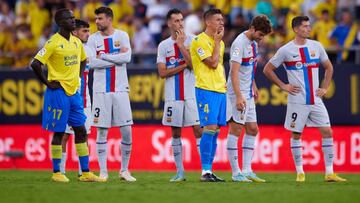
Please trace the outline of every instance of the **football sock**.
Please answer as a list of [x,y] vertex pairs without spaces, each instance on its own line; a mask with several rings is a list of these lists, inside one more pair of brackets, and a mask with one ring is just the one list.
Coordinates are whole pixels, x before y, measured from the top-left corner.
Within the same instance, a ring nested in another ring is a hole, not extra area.
[[172,146],[173,154],[175,162],[176,167],[177,169],[177,173],[183,173],[184,171],[184,169],[182,159],[182,147],[181,138],[176,138],[172,137]]
[[252,160],[254,149],[255,141],[256,137],[254,136],[249,135],[245,133],[243,138],[242,147],[242,156],[243,168],[243,172],[246,173],[252,172],[251,162]]
[[66,171],[65,170],[66,166],[67,154],[66,152],[62,152],[61,160],[60,167],[60,172],[63,174],[65,174]]
[[301,139],[296,140],[292,138],[291,137],[290,143],[291,141],[291,149],[293,157],[295,164],[296,170],[298,174],[300,173],[304,173],[302,159],[302,146]]
[[212,143],[211,154],[210,158],[211,162],[209,163],[211,163],[211,167],[212,167],[216,153],[217,145],[217,140],[220,130],[216,130],[218,131],[215,131],[215,133],[212,138]]
[[212,144],[213,136],[215,135],[215,131],[207,130],[204,129],[202,135],[200,143],[200,153],[202,168],[203,171],[211,171],[211,160]]
[[132,130],[131,126],[122,126],[121,128],[120,126],[121,137],[122,135],[121,146],[121,172],[123,171],[127,171],[130,159],[132,147]]
[[236,174],[241,173],[241,171],[239,167],[238,158],[238,137],[229,133],[227,137],[227,151],[228,157],[231,167],[233,176],[238,175]]
[[334,157],[333,142],[333,138],[323,138],[322,141],[322,149],[324,156],[324,160],[325,164],[326,174],[330,174],[334,173],[333,170],[333,161]]
[[107,139],[108,129],[106,128],[97,128],[97,135],[96,144],[96,148],[98,159],[99,166],[100,170],[100,173],[104,173],[107,174]]
[[81,165],[81,168],[82,172],[89,172],[89,151],[88,146],[86,142],[82,143],[75,144],[77,153],[79,157],[79,161]]
[[60,166],[62,154],[62,146],[60,145],[51,145],[51,155],[52,159],[53,171],[55,173],[60,172]]

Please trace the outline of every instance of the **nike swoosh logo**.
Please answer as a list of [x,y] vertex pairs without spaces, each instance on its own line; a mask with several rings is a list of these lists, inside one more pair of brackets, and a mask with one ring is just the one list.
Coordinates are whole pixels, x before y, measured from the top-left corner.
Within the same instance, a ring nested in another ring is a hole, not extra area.
[[98,48],[102,47],[104,45],[98,45],[100,46],[95,46]]
[[173,51],[167,51],[167,53],[171,53]]
[[296,56],[291,56],[294,58],[298,57],[300,55],[294,55]]

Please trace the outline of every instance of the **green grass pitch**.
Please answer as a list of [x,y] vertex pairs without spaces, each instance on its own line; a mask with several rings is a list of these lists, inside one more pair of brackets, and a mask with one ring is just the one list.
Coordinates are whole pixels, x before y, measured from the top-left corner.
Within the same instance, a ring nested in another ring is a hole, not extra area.
[[170,183],[169,180],[174,173],[168,172],[135,172],[131,173],[139,180],[134,183],[128,183],[118,180],[116,172],[111,172],[109,182],[105,183],[86,183],[78,182],[76,172],[69,172],[67,175],[71,183],[56,183],[50,181],[51,172],[47,171],[0,171],[0,202],[5,203],[18,203],[23,202],[46,203],[63,202],[68,203],[72,202],[83,203],[112,203],[119,202],[126,203],[130,202],[181,203],[206,203],[213,202],[220,203],[237,202],[241,203],[250,202],[256,202],[277,203],[281,202],[292,203],[300,202],[307,203],[315,202],[318,203],[325,203],[340,202],[353,203],[360,202],[360,174],[342,174],[342,177],[346,178],[350,181],[343,183],[324,183],[323,174],[306,174],[306,182],[301,184],[294,182],[295,174],[283,173],[259,173],[259,176],[264,178],[269,182],[265,183],[237,183],[231,182],[231,174],[228,172],[217,172],[219,176],[228,180],[224,183],[203,183],[199,182],[199,172],[187,172],[187,181],[180,183]]

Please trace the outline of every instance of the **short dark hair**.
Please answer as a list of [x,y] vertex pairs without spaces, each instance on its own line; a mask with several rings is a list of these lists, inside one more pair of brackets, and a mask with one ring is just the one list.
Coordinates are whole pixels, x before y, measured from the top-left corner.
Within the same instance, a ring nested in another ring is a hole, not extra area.
[[65,12],[72,12],[68,9],[66,8],[62,8],[57,10],[56,11],[54,18],[55,22],[58,26],[60,26],[59,24],[62,19]]
[[292,27],[294,30],[294,28],[299,26],[303,23],[301,22],[308,21],[310,20],[308,16],[297,16],[293,18],[292,21]]
[[250,27],[254,27],[255,31],[260,31],[264,33],[265,34],[269,34],[272,30],[271,23],[269,19],[266,15],[259,15],[255,17],[254,17],[251,22]]
[[175,8],[170,10],[169,10],[166,16],[167,21],[168,20],[172,18],[170,17],[174,14],[181,14],[183,13],[179,10]]
[[113,16],[113,12],[111,8],[103,6],[104,7],[100,7],[95,10],[95,14],[98,15],[103,13],[104,14],[108,17],[109,17],[113,18],[114,14]]
[[217,14],[221,14],[222,16],[222,13],[220,9],[210,8],[210,9],[206,11],[203,15],[204,20],[206,20],[210,17]]
[[75,26],[77,29],[80,28],[89,28],[90,27],[89,23],[86,22],[86,21],[79,19],[75,19]]

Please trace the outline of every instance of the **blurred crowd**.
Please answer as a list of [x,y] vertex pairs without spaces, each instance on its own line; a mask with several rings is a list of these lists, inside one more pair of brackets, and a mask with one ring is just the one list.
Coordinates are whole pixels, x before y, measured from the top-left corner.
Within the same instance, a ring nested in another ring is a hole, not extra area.
[[[49,37],[58,29],[52,17],[57,9],[65,7],[72,10],[76,18],[80,18],[89,22],[91,32],[96,32],[94,9],[104,5],[112,8],[114,15],[113,23],[115,27],[125,31],[129,34],[133,49],[133,53],[155,53],[158,43],[169,36],[166,26],[165,18],[168,10],[172,8],[178,8],[183,12],[185,20],[185,32],[196,34],[202,32],[202,13],[212,6],[221,9],[225,15],[226,23],[224,42],[228,48],[239,33],[246,30],[253,16],[263,14],[269,17],[273,25],[273,33],[263,40],[261,52],[264,60],[269,59],[276,49],[294,37],[291,27],[291,19],[298,15],[306,15],[310,17],[313,29],[311,37],[321,42],[327,50],[332,60],[353,62],[355,57],[355,51],[345,51],[359,44],[360,38],[360,26],[357,22],[360,18],[360,0],[102,0],[0,0],[0,68],[22,69],[27,68],[31,59],[44,44]],[[134,62],[155,64],[155,56],[142,57],[141,61]]]

